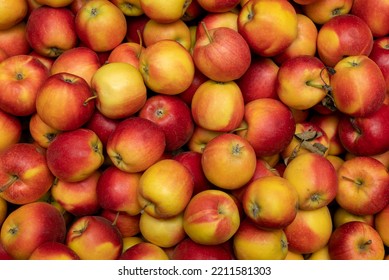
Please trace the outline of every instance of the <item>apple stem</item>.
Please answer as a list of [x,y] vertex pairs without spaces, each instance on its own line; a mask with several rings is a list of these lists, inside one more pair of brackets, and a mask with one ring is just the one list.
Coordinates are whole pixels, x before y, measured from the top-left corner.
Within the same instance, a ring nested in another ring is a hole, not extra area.
[[361,186],[363,185],[363,182],[359,180],[355,180],[346,176],[342,176],[342,179],[349,181],[356,184],[356,185]]
[[19,178],[17,175],[11,175],[10,179],[2,186],[0,188],[0,193],[1,193],[7,190],[12,184],[16,182]]
[[83,102],[83,106],[85,106],[89,103],[88,102],[97,98],[97,95],[94,95],[88,98]]
[[119,210],[116,214],[114,221],[112,223],[113,226],[115,226],[119,217],[120,213],[120,212]]
[[212,36],[210,34],[208,30],[204,21],[201,21],[202,26],[211,44],[213,41]]
[[143,45],[142,35],[140,30],[138,29],[137,28],[137,33],[139,40],[139,44],[141,48],[140,49],[139,56],[137,57],[139,57],[142,51]]
[[359,135],[363,133],[362,132],[360,128],[356,123],[355,118],[351,117],[350,120],[350,122],[353,128]]

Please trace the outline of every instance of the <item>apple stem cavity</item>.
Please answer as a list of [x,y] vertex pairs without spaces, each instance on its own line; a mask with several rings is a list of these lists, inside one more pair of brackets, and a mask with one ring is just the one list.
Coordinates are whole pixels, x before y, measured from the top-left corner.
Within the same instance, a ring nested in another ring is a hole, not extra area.
[[211,44],[213,41],[213,39],[208,30],[204,21],[201,21],[201,24],[205,32],[205,33],[207,36]]
[[5,191],[16,182],[19,178],[17,175],[11,175],[9,179],[4,185],[0,187],[0,193],[4,192]]
[[372,240],[370,238],[369,240],[361,244],[360,243],[359,249],[362,250],[366,250],[366,247],[372,244]]
[[254,203],[252,206],[251,211],[254,218],[257,218],[259,214],[260,210],[260,208],[258,204]]
[[363,181],[359,179],[353,179],[346,176],[342,176],[342,179],[349,181],[357,185],[357,186],[361,186],[363,185]]

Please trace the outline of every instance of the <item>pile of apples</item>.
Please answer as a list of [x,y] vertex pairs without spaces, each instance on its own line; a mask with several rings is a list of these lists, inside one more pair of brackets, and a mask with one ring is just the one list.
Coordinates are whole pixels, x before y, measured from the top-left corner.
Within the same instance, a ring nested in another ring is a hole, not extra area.
[[238,260],[257,259],[272,260],[295,259],[389,259],[389,24],[389,2],[380,0],[111,0],[9,0],[0,3],[0,259],[144,259],[221,259]]

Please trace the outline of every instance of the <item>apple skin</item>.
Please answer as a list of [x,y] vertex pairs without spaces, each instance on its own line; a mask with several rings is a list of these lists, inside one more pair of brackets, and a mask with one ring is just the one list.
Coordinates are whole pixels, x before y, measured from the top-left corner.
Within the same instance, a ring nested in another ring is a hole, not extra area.
[[81,260],[115,260],[121,255],[123,243],[122,237],[118,229],[107,219],[101,216],[82,216],[73,222],[70,226],[66,236],[65,244],[79,256]]
[[347,211],[343,208],[339,206],[338,207],[334,209],[333,216],[333,222],[334,228],[336,228],[345,223],[353,221],[359,221],[364,222],[373,227],[375,227],[375,216],[373,215],[356,215],[351,213]]
[[30,117],[29,124],[29,131],[33,140],[35,141],[35,143],[42,147],[46,149],[49,145],[54,139],[61,131],[53,128],[45,123],[43,121],[37,113],[35,113]]
[[369,27],[365,21],[355,15],[349,14],[344,14],[332,18],[319,29],[317,37],[317,47],[318,57],[322,60],[325,65],[332,67],[336,65],[340,60],[347,56],[365,55],[368,56],[372,50],[373,44],[373,36]]
[[104,147],[106,147],[108,140],[108,139],[111,134],[116,128],[117,126],[121,121],[120,119],[112,119],[105,116],[99,111],[95,110],[92,115],[84,126],[86,128],[91,130],[95,132],[101,141]]
[[[238,31],[238,26],[237,21],[238,17],[238,13],[234,11],[226,11],[228,12],[214,13],[205,13],[203,18],[201,20],[196,26],[195,42],[199,38],[205,33],[205,29],[203,27],[203,21],[206,26],[208,30],[210,30],[219,27],[227,27],[232,29],[236,31]],[[194,1],[191,2],[194,3]]]
[[36,105],[35,105],[37,93],[40,87],[49,76],[49,71],[44,64],[43,64],[35,57],[28,55],[15,55],[7,58],[0,63],[0,90],[2,93],[0,96],[0,109],[15,116],[28,116],[36,112]]
[[[219,27],[207,30],[206,32],[197,38],[193,50],[193,59],[196,66],[202,73],[212,80],[220,82],[228,82],[238,79],[246,72],[250,65],[251,61],[251,55],[250,48],[246,41],[239,32],[227,27]],[[204,23],[201,28],[207,28]]]
[[179,149],[187,143],[192,135],[194,130],[194,123],[189,106],[181,99],[177,96],[173,96],[158,94],[148,98],[140,111],[139,110],[138,116],[152,121],[160,126],[165,133],[166,145],[166,151],[174,151]]
[[179,94],[178,93],[178,97],[179,97],[189,106],[191,105],[193,97],[196,91],[200,86],[202,84],[208,80],[208,78],[196,68],[195,67],[195,71],[194,76],[192,82],[188,88]]
[[385,166],[375,158],[364,156],[360,156],[346,160],[338,170],[338,191],[336,196],[336,200],[339,205],[347,211],[356,215],[373,215],[384,209],[389,202],[389,191],[388,187],[389,181],[389,175]]
[[2,136],[0,140],[0,153],[7,148],[13,144],[15,144],[19,142],[21,138],[22,134],[22,124],[20,119],[13,115],[7,113],[1,110],[0,111],[0,131],[2,132]]
[[143,14],[139,16],[130,17],[132,19],[127,21],[127,29],[125,41],[126,40],[129,42],[134,42],[138,44],[140,44],[141,40],[143,40],[143,36],[142,35],[144,27],[147,22],[150,18],[144,14]]
[[26,38],[26,23],[27,22],[23,21],[8,29],[4,30],[0,30],[0,48],[6,53],[7,57],[17,55],[27,55],[32,50]]
[[121,254],[118,258],[120,260],[169,260],[169,258],[166,252],[160,247],[152,243],[148,242],[141,242],[139,243],[134,245],[129,248]]
[[354,0],[317,0],[313,2],[302,6],[301,6],[303,13],[309,17],[314,22],[317,24],[322,25],[324,24],[332,18],[339,15],[348,14],[351,10]]
[[117,126],[108,139],[106,147],[107,153],[114,165],[124,172],[142,172],[155,163],[161,158],[165,150],[166,144],[165,135],[162,129],[158,125],[147,119],[135,116],[122,120]]
[[28,12],[28,6],[26,1],[24,0],[15,0],[17,1],[7,2],[3,3],[2,8],[0,12],[0,30],[5,30],[14,26],[20,22],[27,16]]
[[235,8],[240,4],[240,0],[234,0],[218,1],[214,0],[214,1],[201,0],[197,0],[197,1],[202,8],[208,12],[215,13],[220,13],[229,11]]
[[51,241],[63,243],[66,235],[66,228],[65,221],[61,213],[51,204],[44,202],[33,202],[22,205],[8,215],[1,228],[1,243],[8,254],[15,259],[28,259],[34,250],[42,244]]
[[335,229],[328,242],[328,249],[329,255],[332,260],[383,260],[385,256],[385,250],[383,242],[377,231],[369,225],[360,221],[353,221],[344,224]]
[[40,6],[31,12],[28,18],[26,26],[26,38],[33,50],[42,55],[50,57],[57,57],[66,50],[76,47],[78,40],[75,22],[75,16],[70,9],[63,7],[59,8],[55,8],[48,6]]
[[117,62],[123,62],[131,64],[133,66],[138,69],[139,67],[139,58],[140,54],[144,49],[144,47],[137,43],[133,42],[124,42],[115,47],[112,51],[110,51],[107,61],[108,63]]
[[78,260],[80,259],[78,255],[72,250],[67,246],[65,244],[58,242],[55,241],[51,242],[47,242],[42,244],[35,249],[32,253],[29,258],[29,260]]
[[204,150],[207,143],[211,140],[217,136],[226,133],[224,132],[211,130],[202,128],[201,126],[197,125],[196,125],[193,132],[192,136],[188,142],[187,146],[190,151],[198,152],[198,153],[202,154]]
[[103,147],[101,142],[97,135],[92,130],[84,128],[80,128],[74,130],[63,132],[57,135],[48,147],[46,152],[47,164],[52,173],[60,180],[68,182],[76,182],[81,181],[87,178],[101,166],[104,162]]
[[9,213],[11,211],[12,211],[10,207],[8,206],[8,202],[2,198],[0,196],[0,226],[1,226],[3,222]]
[[388,92],[389,86],[389,36],[382,36],[384,37],[375,38],[373,45],[372,51],[370,52],[369,57],[370,58],[379,66],[384,77],[386,82],[387,90]]
[[141,8],[147,17],[161,23],[168,23],[173,22],[180,19],[184,14],[186,10],[192,1],[190,0],[182,0],[172,1],[168,2],[159,0],[158,1],[152,0],[140,0]]
[[127,237],[134,237],[138,234],[140,233],[139,222],[140,218],[140,214],[136,215],[129,215],[128,213],[106,209],[102,209],[99,215],[107,219],[112,222],[112,224],[116,226],[120,232],[123,239]]
[[36,145],[29,143],[15,143],[9,147],[0,154],[0,197],[11,203],[20,205],[33,202],[42,197],[50,188],[53,182],[54,178],[53,174],[50,171],[47,163],[44,149],[43,149]]
[[5,251],[4,247],[1,243],[0,241],[0,260],[15,260],[12,256]]
[[380,235],[385,246],[389,246],[389,232],[388,228],[389,220],[389,203],[386,207],[374,216],[374,226],[376,230],[379,234]]
[[131,17],[135,16],[139,16],[143,14],[143,10],[141,8],[140,4],[140,0],[111,0],[111,2],[115,4],[123,13],[126,16],[131,16]]

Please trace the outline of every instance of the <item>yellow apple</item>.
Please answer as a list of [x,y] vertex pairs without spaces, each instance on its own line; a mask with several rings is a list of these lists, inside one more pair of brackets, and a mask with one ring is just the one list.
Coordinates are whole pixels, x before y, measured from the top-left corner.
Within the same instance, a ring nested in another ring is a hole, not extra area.
[[0,30],[5,30],[14,26],[23,20],[26,16],[28,12],[28,5],[26,0],[14,0],[12,1],[1,1],[0,16]]

